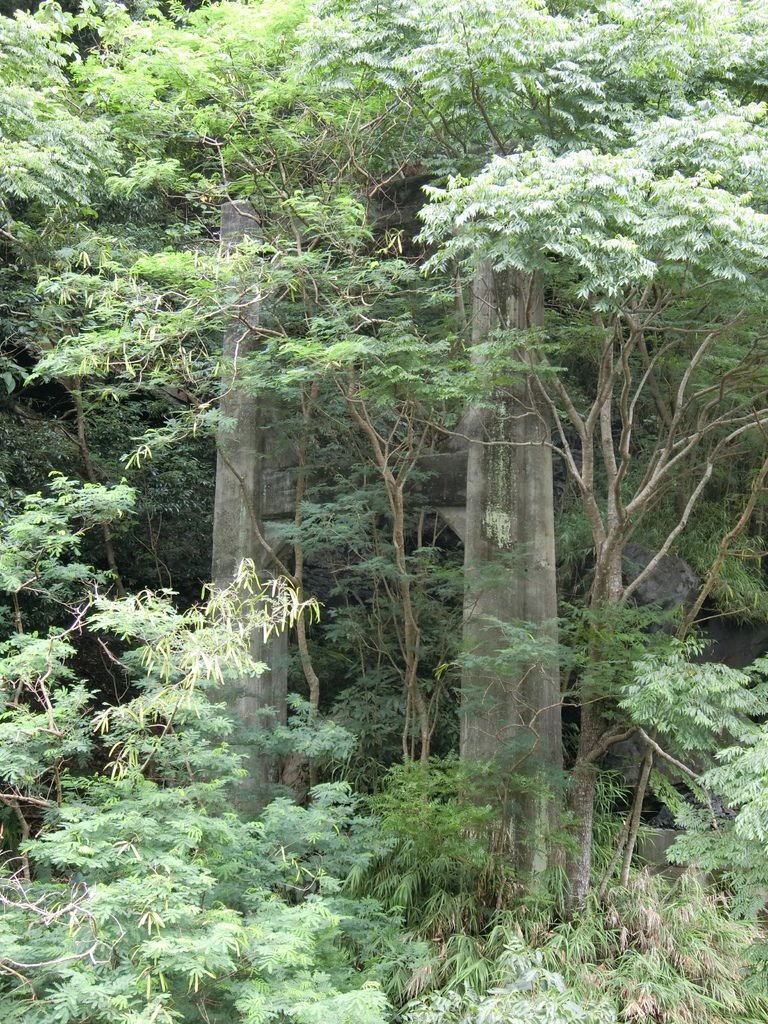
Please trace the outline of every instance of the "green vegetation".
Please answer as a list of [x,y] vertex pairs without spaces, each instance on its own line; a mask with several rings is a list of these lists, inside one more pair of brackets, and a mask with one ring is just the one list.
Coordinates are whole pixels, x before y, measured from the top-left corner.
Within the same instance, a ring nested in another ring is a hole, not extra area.
[[[768,1022],[765,896],[768,889],[768,581],[765,564],[768,463],[768,132],[765,66],[768,20],[762,0],[315,0],[43,2],[0,15],[0,1016],[40,1024],[725,1024]],[[667,865],[649,852],[661,821],[675,829]]]

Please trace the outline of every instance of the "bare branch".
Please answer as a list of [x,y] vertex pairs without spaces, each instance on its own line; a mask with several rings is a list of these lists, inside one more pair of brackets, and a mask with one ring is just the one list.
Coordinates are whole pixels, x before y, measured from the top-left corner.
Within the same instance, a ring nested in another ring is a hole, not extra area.
[[689,498],[677,526],[670,532],[659,550],[638,575],[624,590],[621,599],[625,603],[635,592],[653,573],[661,561],[669,552],[674,542],[687,525],[692,512],[712,474],[714,467],[714,460],[708,460],[704,472]]
[[666,751],[639,726],[637,730],[647,745],[651,747],[661,758],[665,760],[682,773],[696,782],[700,783],[700,777],[695,771]]
[[767,455],[752,485],[749,497],[741,514],[732,529],[728,531],[722,539],[717,553],[703,585],[696,600],[691,608],[686,614],[680,627],[678,635],[683,638],[696,620],[706,600],[716,583],[719,573],[726,558],[731,544],[743,531],[751,519],[758,497],[765,489],[766,481],[768,477],[768,457]]
[[599,759],[611,746],[629,739],[638,731],[638,727],[633,726],[621,731],[617,731],[605,733],[598,742],[584,757],[580,758],[578,764],[581,766],[593,763]]

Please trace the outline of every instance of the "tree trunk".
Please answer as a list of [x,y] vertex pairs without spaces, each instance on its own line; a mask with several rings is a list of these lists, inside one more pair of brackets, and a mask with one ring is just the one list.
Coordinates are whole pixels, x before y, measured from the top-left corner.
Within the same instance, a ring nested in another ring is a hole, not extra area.
[[[274,573],[272,553],[264,543],[264,526],[261,514],[262,477],[269,426],[258,398],[238,387],[239,363],[252,351],[260,312],[260,296],[239,288],[240,311],[224,338],[222,358],[224,391],[220,406],[222,419],[217,435],[217,460],[213,536],[212,577],[217,588],[231,583],[243,558],[253,559],[262,580]],[[259,630],[251,637],[251,656],[266,667],[261,674],[228,681],[226,699],[236,724],[233,746],[244,755],[247,777],[243,779],[235,799],[240,811],[251,817],[265,805],[278,774],[275,757],[264,752],[259,741],[260,733],[286,719],[287,662],[285,633],[265,642]],[[227,202],[222,208],[221,239],[224,250],[233,246],[258,227],[253,209],[246,201]]]
[[[598,766],[591,755],[606,731],[604,716],[605,694],[590,687],[590,676],[588,663],[582,683],[579,746],[569,794],[569,808],[575,823],[575,845],[565,861],[568,886],[566,905],[570,914],[577,913],[584,906],[591,882],[593,825]],[[595,612],[619,601],[622,591],[621,563],[623,547],[615,536],[597,548],[591,608]],[[603,653],[598,639],[590,648],[589,663],[597,666],[602,662]]]
[[[497,767],[503,818],[515,866],[523,877],[539,873],[558,859],[550,839],[559,817],[559,802],[555,796],[562,768],[561,719],[556,634],[557,599],[555,571],[553,489],[549,423],[529,378],[522,374],[519,381],[494,392],[486,406],[474,406],[464,420],[470,439],[467,470],[464,633],[465,657],[462,674],[461,757],[491,762]],[[473,280],[473,347],[485,343],[496,325],[519,329],[542,324],[543,298],[537,281],[521,274],[497,274],[487,262],[478,269]],[[533,355],[521,345],[517,357],[530,363]]]

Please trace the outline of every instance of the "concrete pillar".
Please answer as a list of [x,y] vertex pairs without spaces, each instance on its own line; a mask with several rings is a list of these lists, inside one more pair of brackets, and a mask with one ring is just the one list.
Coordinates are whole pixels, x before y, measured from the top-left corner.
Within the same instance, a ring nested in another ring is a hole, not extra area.
[[[548,426],[533,379],[520,369],[516,380],[495,390],[487,404],[470,409],[462,424],[469,437],[465,514],[456,525],[463,529],[465,549],[464,662],[462,673],[461,757],[495,763],[497,785],[514,864],[522,874],[539,873],[553,862],[548,839],[558,820],[558,800],[544,790],[558,779],[562,766],[560,698],[555,620],[557,616],[551,452]],[[517,273],[496,274],[488,262],[477,269],[473,284],[473,346],[485,345],[498,325],[512,331],[542,324],[543,300],[535,280]],[[526,354],[524,338],[514,360],[524,364]]]
[[[266,466],[270,455],[272,424],[262,401],[242,386],[240,367],[256,343],[255,330],[262,314],[261,296],[244,282],[233,284],[233,297],[239,305],[223,340],[221,422],[216,434],[217,458],[213,536],[212,577],[217,588],[230,584],[243,558],[253,559],[261,579],[267,579],[276,572],[271,556],[261,539],[266,537],[262,510]],[[239,809],[248,816],[256,815],[268,800],[277,777],[277,761],[262,750],[258,739],[265,730],[286,719],[287,641],[285,634],[265,642],[257,630],[251,640],[251,656],[265,667],[261,674],[228,680],[225,695],[237,727],[232,744],[244,754],[248,776],[242,780],[236,798]],[[259,230],[253,207],[244,200],[223,204],[221,224],[221,245],[224,252]],[[264,714],[264,708],[273,709],[271,714]]]

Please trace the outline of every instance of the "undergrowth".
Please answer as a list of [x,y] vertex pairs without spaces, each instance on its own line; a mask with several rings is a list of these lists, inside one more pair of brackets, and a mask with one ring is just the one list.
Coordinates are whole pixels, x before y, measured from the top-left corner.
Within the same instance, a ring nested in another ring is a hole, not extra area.
[[[758,959],[760,931],[755,924],[734,918],[725,897],[687,873],[674,880],[642,870],[633,872],[628,886],[609,885],[601,901],[594,895],[581,913],[569,921],[561,912],[556,890],[562,879],[550,878],[550,889],[532,900],[509,871],[503,855],[493,848],[490,810],[473,801],[456,764],[444,761],[427,769],[413,765],[394,769],[383,793],[372,801],[390,848],[349,879],[349,892],[374,898],[389,912],[401,915],[407,936],[399,957],[389,957],[381,980],[394,1004],[406,1007],[409,1024],[508,1024],[515,1021],[614,1021],[626,1024],[762,1024],[768,1021],[768,987]],[[536,1016],[546,1004],[551,1016]],[[528,1001],[514,1001],[525,990]],[[557,990],[557,1000],[545,995]]]
[[704,887],[693,875],[685,873],[673,882],[644,870],[633,874],[627,887],[609,887],[601,905],[594,899],[575,920],[557,923],[544,934],[535,936],[545,963],[553,970],[559,970],[578,993],[604,993],[618,1010],[618,1019],[636,1024],[756,1024],[768,1021],[768,989],[763,973],[755,970],[750,954],[761,935],[756,925],[732,918],[725,897]]

